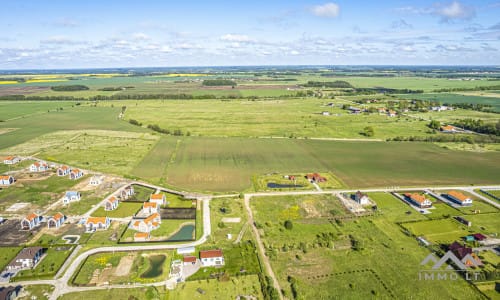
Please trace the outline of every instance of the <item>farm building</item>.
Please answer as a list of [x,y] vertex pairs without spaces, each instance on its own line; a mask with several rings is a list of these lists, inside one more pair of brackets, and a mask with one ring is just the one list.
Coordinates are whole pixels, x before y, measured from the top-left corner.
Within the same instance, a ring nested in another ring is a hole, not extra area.
[[104,207],[105,211],[111,211],[116,209],[117,207],[118,209],[119,202],[117,198],[113,196],[109,198],[104,202]]
[[86,232],[94,232],[98,230],[106,230],[109,228],[111,221],[108,217],[88,217],[85,221]]
[[133,186],[129,186],[125,188],[120,192],[120,195],[121,199],[127,199],[135,194],[135,192]]
[[4,175],[0,176],[0,185],[8,186],[14,183],[15,181],[14,177],[7,175]]
[[56,228],[56,229],[63,225],[66,219],[67,219],[65,215],[59,212],[54,215],[47,220],[47,225],[49,229],[52,228]]
[[148,232],[138,232],[134,234],[134,241],[137,242],[142,242],[150,240],[150,233]]
[[321,176],[321,175],[317,173],[313,173],[311,174],[307,174],[306,177],[309,181],[320,182],[326,182],[327,180],[326,178]]
[[43,172],[49,170],[49,165],[45,162],[33,162],[35,163],[31,164],[29,168],[31,172]]
[[451,191],[447,193],[448,198],[452,200],[454,202],[463,206],[473,205],[472,204],[473,200],[469,197],[468,197],[462,193],[457,191]]
[[166,203],[166,196],[163,194],[151,194],[149,202],[157,203],[160,206],[164,206]]
[[89,182],[89,184],[93,186],[97,186],[102,184],[104,179],[104,176],[100,175],[96,175],[92,176]]
[[78,169],[74,169],[70,171],[69,177],[71,180],[75,180],[80,178],[84,175],[82,171]]
[[7,270],[12,270],[31,269],[39,262],[42,256],[45,249],[41,247],[28,247],[21,250],[13,260],[6,266]]
[[148,215],[159,212],[159,207],[158,203],[154,202],[144,202],[143,204],[142,213]]
[[20,157],[14,156],[9,156],[4,158],[3,163],[7,165],[12,165],[17,163],[21,161]]
[[405,195],[404,193],[405,198],[411,202],[415,205],[421,208],[427,208],[432,206],[432,202],[423,195],[415,193],[406,193]]
[[142,232],[150,232],[160,227],[161,222],[161,218],[160,214],[156,213],[154,213],[148,217],[144,219],[133,219],[130,223],[129,227],[132,229]]
[[76,191],[67,191],[64,197],[63,198],[63,203],[65,204],[69,204],[70,202],[74,202],[82,200],[81,199],[81,193],[80,193]]
[[202,266],[205,267],[216,266],[220,266],[224,265],[224,260],[223,253],[221,249],[217,249],[213,250],[210,250],[200,251],[199,254]]
[[24,230],[30,230],[40,225],[41,221],[42,221],[42,217],[34,213],[32,213],[30,214],[21,220],[21,229]]
[[358,203],[362,205],[366,205],[370,204],[369,197],[365,194],[359,191],[354,194],[354,200]]
[[192,265],[196,264],[197,258],[194,256],[184,256],[183,259],[183,264],[186,265]]
[[61,166],[57,169],[57,172],[56,172],[58,176],[64,176],[68,175],[71,171],[71,168],[65,165]]

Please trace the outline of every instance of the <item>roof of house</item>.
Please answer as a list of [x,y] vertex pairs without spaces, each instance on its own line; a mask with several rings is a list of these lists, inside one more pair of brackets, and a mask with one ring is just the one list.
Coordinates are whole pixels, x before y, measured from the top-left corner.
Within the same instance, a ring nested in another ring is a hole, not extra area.
[[134,238],[147,238],[149,237],[149,233],[145,232],[144,233],[142,232],[138,232],[134,234]]
[[30,221],[31,221],[38,217],[38,215],[34,213],[30,213],[32,214],[27,215],[25,219],[29,220]]
[[200,258],[207,258],[222,257],[223,255],[223,253],[221,249],[213,249],[215,250],[210,250],[200,251]]
[[151,194],[150,199],[160,200],[163,199],[164,195],[165,194]]
[[456,191],[451,191],[447,193],[449,194],[448,195],[453,197],[461,202],[463,202],[469,199],[471,199],[470,198],[460,192]]
[[12,160],[16,158],[16,156],[8,156],[3,159],[5,160]]
[[143,204],[143,208],[158,208],[158,203],[154,202],[144,202]]
[[66,170],[70,169],[68,166],[64,165],[62,166],[61,166],[58,168],[62,170]]
[[145,220],[144,218],[144,222],[148,223],[157,218],[161,216],[157,213],[154,213],[148,217]]
[[57,221],[61,219],[62,218],[64,218],[64,215],[61,213],[59,212],[55,214],[52,218]]
[[366,196],[367,198],[367,195],[359,191],[357,191],[355,195],[360,198],[365,197]]
[[451,125],[443,125],[445,126],[441,126],[441,130],[446,131],[451,131],[455,130],[455,127]]
[[196,259],[198,259],[194,256],[184,256],[183,258],[183,262],[192,263],[196,262]]
[[79,192],[75,191],[67,191],[65,195],[68,197],[77,196],[79,196]]
[[488,238],[487,237],[487,236],[484,235],[480,233],[476,233],[472,235],[475,239],[480,241]]
[[113,196],[107,199],[108,202],[113,203],[117,201],[118,201],[116,197]]
[[13,286],[10,286],[6,287],[0,287],[0,299],[11,299],[6,297],[12,293],[13,292],[18,291],[21,287],[19,286],[15,287]]
[[91,223],[95,224],[100,223],[105,224],[108,218],[106,217],[88,217],[86,221],[86,224],[90,224]]
[[72,168],[71,173],[81,173],[82,171],[78,169],[73,169]]
[[140,220],[136,220],[133,225],[136,227],[139,226],[139,225],[141,221]]
[[40,247],[36,246],[37,247],[28,247],[21,250],[17,255],[14,260],[23,259],[33,259],[37,253],[43,249],[44,248]]
[[411,193],[406,193],[405,196],[419,203],[425,203],[423,202],[427,200],[428,201],[428,199],[426,199],[424,195],[419,194],[415,193],[409,194]]
[[0,175],[0,180],[8,180],[13,176],[6,175]]

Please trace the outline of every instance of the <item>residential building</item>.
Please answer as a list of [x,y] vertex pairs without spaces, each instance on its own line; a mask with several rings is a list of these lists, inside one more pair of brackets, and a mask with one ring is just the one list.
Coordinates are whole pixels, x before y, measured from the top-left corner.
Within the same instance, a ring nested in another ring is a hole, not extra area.
[[9,156],[4,158],[3,163],[9,165],[15,164],[21,161],[20,157],[14,156]]
[[192,265],[196,264],[197,258],[194,256],[184,256],[183,259],[183,264],[186,265]]
[[407,193],[403,195],[406,196],[404,197],[415,205],[421,208],[427,208],[432,206],[432,202],[423,195],[415,193]]
[[104,177],[105,176],[99,175],[96,175],[92,176],[89,182],[89,184],[93,186],[97,186],[103,183]]
[[39,262],[42,256],[45,249],[41,247],[28,247],[21,250],[13,260],[7,265],[6,270],[12,270],[31,269]]
[[81,193],[76,191],[67,191],[64,197],[63,198],[63,203],[65,204],[69,204],[70,202],[74,202],[82,200],[81,199]]
[[132,229],[142,232],[150,232],[160,227],[161,222],[161,218],[160,214],[156,213],[154,213],[144,219],[135,219],[131,220],[129,227]]
[[120,197],[122,200],[127,199],[135,194],[135,192],[133,186],[129,186],[125,188],[120,192]]
[[134,234],[134,241],[136,242],[140,242],[149,241],[150,239],[150,233],[148,232],[138,232]]
[[159,205],[157,202],[144,202],[143,204],[142,213],[148,215],[150,215],[154,213],[158,213],[159,211],[160,206]]
[[330,112],[326,111],[323,111],[321,114],[324,116],[330,116]]
[[65,165],[63,165],[59,167],[56,172],[58,176],[64,176],[68,175],[71,171],[71,168]]
[[79,169],[72,169],[70,172],[69,177],[71,180],[75,180],[80,178],[84,175],[82,171]]
[[223,253],[221,249],[214,249],[216,250],[212,250],[200,251],[199,254],[202,266],[204,267],[215,266],[220,266],[224,265],[224,260]]
[[455,126],[449,125],[445,125],[440,127],[441,132],[446,133],[455,133],[461,131],[459,130]]
[[469,197],[460,192],[456,191],[451,191],[447,193],[448,198],[452,200],[454,202],[463,206],[467,206],[472,205],[473,200]]
[[49,165],[45,162],[38,162],[38,161],[31,164],[29,168],[31,172],[43,172],[49,170]]
[[388,116],[391,117],[395,117],[397,116],[397,112],[393,110],[389,110],[387,113]]
[[66,219],[67,219],[65,215],[59,212],[54,215],[47,220],[47,225],[49,229],[52,228],[58,228],[63,225]]
[[359,191],[357,191],[354,196],[354,200],[358,203],[362,205],[366,205],[370,204],[369,197],[365,194]]
[[151,194],[149,202],[151,202],[158,203],[158,204],[160,207],[165,205],[166,203],[166,198],[165,194],[161,194],[162,193],[158,194]]
[[93,232],[99,230],[106,230],[109,228],[111,221],[108,217],[88,217],[85,221],[86,232]]
[[119,202],[117,198],[113,196],[112,196],[106,200],[104,204],[104,207],[105,211],[111,211],[116,209],[117,207],[118,209]]
[[24,230],[31,230],[36,227],[39,226],[42,220],[42,217],[34,213],[31,213],[21,220],[21,229]]
[[14,177],[7,175],[0,175],[0,185],[8,186],[12,185],[15,181]]
[[311,174],[307,174],[306,177],[309,181],[320,182],[325,182],[328,180],[324,177],[323,177],[317,173],[313,173]]

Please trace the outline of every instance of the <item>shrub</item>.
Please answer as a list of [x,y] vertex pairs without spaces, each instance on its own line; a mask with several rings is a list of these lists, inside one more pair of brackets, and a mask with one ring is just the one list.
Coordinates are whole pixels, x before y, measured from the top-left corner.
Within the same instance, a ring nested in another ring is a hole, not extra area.
[[284,223],[284,227],[289,230],[292,230],[293,228],[293,224],[291,220],[286,220]]

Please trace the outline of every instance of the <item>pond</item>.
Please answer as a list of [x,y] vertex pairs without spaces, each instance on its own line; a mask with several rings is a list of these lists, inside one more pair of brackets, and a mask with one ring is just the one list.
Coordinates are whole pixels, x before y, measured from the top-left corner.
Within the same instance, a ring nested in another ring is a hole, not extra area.
[[154,255],[148,257],[149,261],[150,261],[150,265],[149,269],[144,272],[144,273],[139,276],[142,278],[153,278],[159,276],[163,273],[163,263],[165,262],[166,256],[164,255]]
[[168,237],[167,241],[180,241],[193,240],[193,234],[195,229],[195,225],[193,224],[189,224],[182,226],[181,229],[169,238]]
[[61,239],[66,241],[66,244],[75,244],[80,238],[80,236],[78,235],[66,235],[62,237],[63,238]]
[[302,185],[284,184],[280,184],[269,182],[268,184],[267,182],[267,187],[270,188],[298,188],[303,187]]

